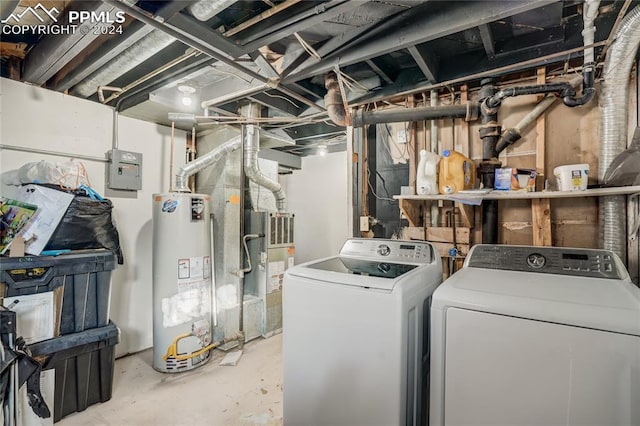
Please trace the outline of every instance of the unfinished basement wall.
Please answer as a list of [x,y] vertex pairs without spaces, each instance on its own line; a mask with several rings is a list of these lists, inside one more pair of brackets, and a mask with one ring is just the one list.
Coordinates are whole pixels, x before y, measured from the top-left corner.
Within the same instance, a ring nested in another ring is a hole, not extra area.
[[[113,214],[119,233],[125,263],[117,267],[112,274],[110,317],[121,328],[121,341],[116,347],[117,357],[152,347],[152,193],[167,192],[169,185],[170,128],[121,116],[119,120],[119,148],[143,153],[142,190],[116,196],[107,194],[114,204]],[[3,78],[0,82],[1,101],[0,134],[1,144],[103,158],[112,145],[112,109],[94,102],[84,100]],[[28,153],[2,149],[0,153],[0,172],[14,169],[26,163],[39,161],[60,162],[68,161],[70,157]],[[93,188],[105,195],[105,163],[83,160]],[[175,137],[175,167],[182,165],[184,160],[186,133],[177,129]],[[11,188],[3,187],[0,193],[9,195]]]
[[[601,115],[598,95],[587,106],[568,108],[559,100],[546,112],[544,142],[545,149],[544,164],[545,176],[552,191],[557,188],[553,170],[556,166],[586,162],[590,167],[589,185],[597,183],[600,142],[600,129]],[[598,210],[598,198],[594,197],[550,200],[553,245],[564,247],[599,247]],[[499,201],[499,244],[533,244],[531,202],[527,200]],[[460,119],[437,120],[440,152],[446,149],[455,149],[467,155],[477,164],[482,160],[482,143],[479,137],[480,122],[466,123]],[[522,139],[501,153],[500,159],[504,167],[536,169],[537,143],[538,134],[536,123],[525,130]],[[504,131],[519,122],[537,103],[537,96],[531,95],[505,99],[499,111],[499,121]],[[411,126],[407,123],[395,123],[389,125],[394,138],[407,127],[414,138],[411,151],[418,153],[425,145],[428,150],[431,143],[430,122],[426,121]],[[631,76],[629,114],[629,140],[636,125],[637,88],[635,78]],[[460,91],[458,86],[454,94],[440,90],[440,105],[451,104],[454,96],[456,104],[460,102]],[[390,145],[395,156],[403,156],[407,161],[414,156],[397,149],[397,140]],[[476,215],[474,242],[481,242],[481,227],[480,216]],[[517,86],[537,84],[533,77],[518,81]],[[477,92],[471,91],[468,95],[469,99],[477,100]],[[410,185],[415,185],[415,173],[410,173]],[[415,97],[417,107],[422,105],[419,95]],[[407,102],[396,102],[399,107]],[[600,85],[596,84],[599,93]],[[429,103],[428,96],[424,100]]]

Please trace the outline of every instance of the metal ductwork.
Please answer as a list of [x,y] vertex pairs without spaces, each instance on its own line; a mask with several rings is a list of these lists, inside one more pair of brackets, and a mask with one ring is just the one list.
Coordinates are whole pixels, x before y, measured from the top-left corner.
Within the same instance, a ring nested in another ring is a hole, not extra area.
[[175,178],[175,186],[174,191],[179,192],[190,192],[187,183],[189,177],[205,168],[206,168],[215,164],[228,154],[240,148],[242,144],[242,136],[236,136],[227,142],[215,148],[203,156],[184,165],[176,175]]
[[204,0],[195,3],[189,6],[188,7],[189,12],[197,19],[201,21],[206,21],[210,19],[228,7],[234,4],[238,0]]
[[142,63],[161,50],[165,48],[175,41],[174,38],[158,30],[152,30],[150,33],[132,45],[121,54],[77,85],[71,90],[71,94],[87,98],[95,93],[99,87],[110,83],[125,73],[131,70]]
[[[624,18],[615,36],[615,40],[608,52],[603,74],[604,79],[600,101],[602,113],[602,139],[599,160],[599,180],[602,181],[606,172],[614,158],[627,147],[627,111],[630,74],[640,42],[640,6],[637,6]],[[600,198],[599,209],[600,228],[602,247],[613,251],[625,261],[627,245],[626,230],[626,196],[609,196]]]
[[327,90],[327,93],[324,98],[326,109],[327,107],[327,112],[332,122],[339,126],[347,126],[347,113],[345,109],[344,102],[339,86],[339,83],[336,74],[333,72],[329,72],[325,78],[325,86]]
[[[263,175],[258,166],[259,138],[259,128],[252,124],[248,124],[243,127],[245,140],[244,149],[244,167],[245,175],[253,182],[271,191],[275,195],[277,209],[280,213],[287,210],[286,197],[284,191],[279,183]],[[260,104],[252,103],[242,107],[240,111],[242,115],[248,118],[258,118],[260,115]]]
[[[71,94],[87,98],[97,92],[100,86],[107,85],[142,63],[174,42],[175,38],[160,30],[154,29],[127,49],[121,54],[105,66],[96,71],[72,89]],[[236,2],[236,0],[200,0],[187,8],[198,20],[205,21],[216,15],[227,7]]]

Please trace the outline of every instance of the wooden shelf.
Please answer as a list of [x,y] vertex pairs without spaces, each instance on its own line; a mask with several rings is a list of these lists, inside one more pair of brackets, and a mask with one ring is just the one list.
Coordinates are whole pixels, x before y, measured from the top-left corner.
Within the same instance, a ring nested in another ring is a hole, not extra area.
[[640,193],[640,185],[636,186],[632,186],[588,189],[583,191],[552,191],[532,192],[510,191],[493,191],[486,193],[458,193],[451,195],[394,195],[393,198],[400,200],[412,200],[419,201],[440,200],[462,202],[469,201],[469,202],[485,200],[511,200],[534,199],[571,198],[594,197],[616,195],[623,195],[636,193]]

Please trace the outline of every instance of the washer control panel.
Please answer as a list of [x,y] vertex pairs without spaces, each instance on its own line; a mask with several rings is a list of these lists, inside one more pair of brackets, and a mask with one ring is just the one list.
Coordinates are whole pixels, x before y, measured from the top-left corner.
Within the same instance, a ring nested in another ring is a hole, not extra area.
[[551,247],[544,247],[497,245],[476,245],[469,254],[466,266],[482,268],[534,272],[578,276],[619,279],[626,277],[624,267],[613,252],[605,250],[593,249],[582,249]]
[[386,262],[390,262],[401,263],[405,262],[418,263],[431,263],[433,258],[433,248],[428,242],[418,241],[409,241],[378,239],[351,239],[346,241],[340,252],[341,256],[353,256],[384,260]]

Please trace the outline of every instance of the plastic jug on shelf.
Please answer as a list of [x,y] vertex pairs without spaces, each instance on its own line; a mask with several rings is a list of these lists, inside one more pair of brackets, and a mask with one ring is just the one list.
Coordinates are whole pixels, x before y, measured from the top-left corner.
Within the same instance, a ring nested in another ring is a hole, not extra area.
[[424,150],[420,150],[420,159],[417,167],[416,180],[416,195],[425,195],[438,194],[437,177],[437,169],[440,158],[439,154]]
[[475,182],[476,171],[475,166],[471,160],[459,152],[451,150],[445,150],[442,154],[443,156],[440,162],[439,169],[439,192],[442,194],[451,194],[463,190],[473,189]]

